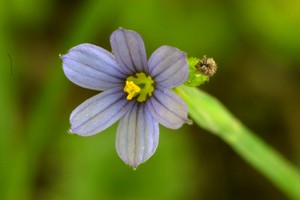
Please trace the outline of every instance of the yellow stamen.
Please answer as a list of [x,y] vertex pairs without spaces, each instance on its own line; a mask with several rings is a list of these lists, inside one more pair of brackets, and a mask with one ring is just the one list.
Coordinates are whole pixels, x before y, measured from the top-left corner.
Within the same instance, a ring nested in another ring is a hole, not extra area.
[[124,92],[127,92],[128,93],[127,100],[131,100],[134,96],[140,92],[141,88],[138,86],[132,81],[126,81],[126,84],[124,88]]

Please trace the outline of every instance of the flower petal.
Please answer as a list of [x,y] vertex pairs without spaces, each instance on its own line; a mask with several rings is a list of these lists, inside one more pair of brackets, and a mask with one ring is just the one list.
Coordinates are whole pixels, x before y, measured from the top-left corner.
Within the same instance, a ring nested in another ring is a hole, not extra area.
[[121,72],[119,67],[114,57],[114,55],[102,48],[91,44],[81,44],[69,50],[68,54],[61,56],[63,63],[63,69],[66,76],[74,83],[82,87],[101,91],[116,87],[117,86],[124,82],[125,75]]
[[151,56],[148,63],[149,67],[149,71],[153,78],[155,79],[156,83],[161,85],[166,88],[173,88],[185,82],[188,77],[189,71],[188,64],[186,58],[186,54],[178,49],[168,46],[162,46],[156,50]]
[[157,87],[154,92],[152,98],[151,98],[147,101],[147,105],[149,110],[152,115],[159,123],[168,128],[172,129],[176,129],[181,127],[183,123],[186,123],[191,124],[192,122],[191,120],[187,118],[187,106],[183,100],[177,95],[169,90],[161,87]]
[[113,32],[110,38],[111,47],[116,59],[119,64],[128,75],[130,75],[137,72],[148,72],[148,68],[146,52],[145,48],[144,43],[141,37],[137,32],[120,28],[120,29],[117,30]]
[[123,116],[129,109],[131,109],[134,104],[130,103],[130,101],[126,100],[126,94],[122,90],[122,88],[116,88],[114,89],[110,89],[92,97],[84,102],[75,109],[72,113],[70,117],[71,128],[70,132],[75,133],[82,136],[88,136],[93,135],[102,131],[110,126]]
[[158,123],[151,115],[146,105],[144,104],[135,104],[132,110],[127,112],[120,120],[117,131],[116,142],[116,148],[119,156],[126,164],[131,165],[134,169],[140,164],[144,162],[151,157],[154,153],[158,145],[159,135],[159,128]]

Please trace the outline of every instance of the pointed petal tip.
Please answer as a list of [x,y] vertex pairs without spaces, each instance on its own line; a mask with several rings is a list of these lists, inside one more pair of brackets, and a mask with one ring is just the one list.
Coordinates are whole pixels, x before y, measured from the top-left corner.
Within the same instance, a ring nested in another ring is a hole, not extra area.
[[76,133],[72,128],[68,130],[67,133],[71,135],[75,135]]
[[80,134],[73,128],[71,128],[66,132],[71,135],[74,135],[85,136]]
[[188,125],[192,125],[193,124],[193,120],[187,118],[186,124],[187,123]]
[[138,165],[131,165],[131,167],[135,172],[137,169]]
[[83,137],[85,137],[90,136],[95,134],[85,134],[87,135],[80,133],[79,133],[74,130],[71,129],[66,132],[70,135],[75,135]]
[[101,132],[90,132],[92,131],[88,132],[84,132],[80,130],[80,127],[74,127],[76,128],[72,128],[67,131],[68,134],[73,135],[77,135],[82,137],[86,137],[95,135]]
[[83,137],[91,136],[96,134],[98,133],[87,133],[89,132],[83,133],[79,132],[75,130],[77,128],[73,129],[70,129],[67,133],[71,135],[77,135]]
[[132,167],[132,170],[136,171],[140,164],[144,163],[146,161],[139,162],[135,162],[131,163],[126,161],[122,159],[124,161],[122,162],[126,162],[124,163],[129,166],[131,169]]
[[59,58],[63,60],[67,57],[64,53],[64,55],[60,54],[59,53]]

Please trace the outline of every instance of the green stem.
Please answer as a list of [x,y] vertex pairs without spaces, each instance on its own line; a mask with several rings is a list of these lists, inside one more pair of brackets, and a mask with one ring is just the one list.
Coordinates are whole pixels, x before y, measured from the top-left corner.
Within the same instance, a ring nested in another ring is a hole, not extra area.
[[265,143],[248,129],[238,120],[215,98],[195,88],[185,86],[181,86],[175,90],[186,102],[188,105],[190,115],[197,124],[203,128],[213,133],[222,139],[227,143],[243,158],[250,164],[259,171],[284,193],[292,199],[299,200],[300,198],[300,172],[282,156],[271,147]]

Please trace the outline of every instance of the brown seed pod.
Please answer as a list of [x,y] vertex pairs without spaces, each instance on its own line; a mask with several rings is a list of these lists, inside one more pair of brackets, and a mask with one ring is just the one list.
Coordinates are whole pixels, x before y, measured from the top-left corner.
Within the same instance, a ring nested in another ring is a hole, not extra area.
[[205,75],[210,77],[214,75],[217,69],[217,65],[213,58],[208,58],[205,56],[204,55],[203,59],[201,59],[199,63],[195,66],[196,68],[196,72],[201,73]]

